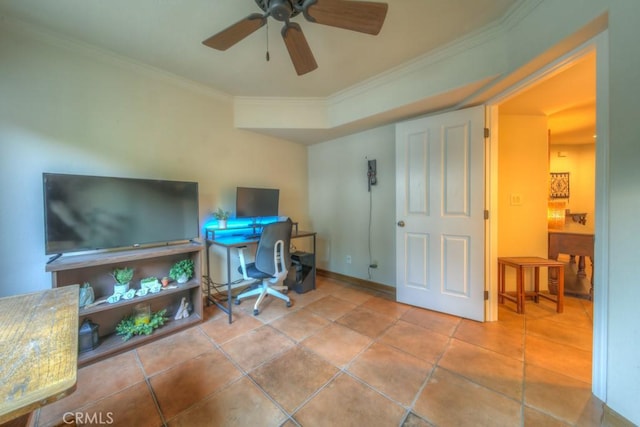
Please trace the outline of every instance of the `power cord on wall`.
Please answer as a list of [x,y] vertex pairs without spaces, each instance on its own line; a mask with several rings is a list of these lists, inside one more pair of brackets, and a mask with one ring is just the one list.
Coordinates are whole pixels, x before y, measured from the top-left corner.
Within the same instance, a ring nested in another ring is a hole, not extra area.
[[371,268],[377,268],[377,265],[374,264],[372,258],[372,246],[371,242],[372,232],[372,191],[369,191],[369,211],[368,234],[368,252],[369,256],[368,277],[370,279],[372,279]]
[[368,274],[368,278],[372,280],[372,274],[371,270],[377,268],[377,263],[373,262],[372,251],[372,218],[373,202],[372,193],[373,195],[372,186],[377,185],[377,163],[375,159],[371,160],[367,160],[368,164],[367,178],[368,180],[369,202],[369,210],[368,233],[368,251],[369,257]]

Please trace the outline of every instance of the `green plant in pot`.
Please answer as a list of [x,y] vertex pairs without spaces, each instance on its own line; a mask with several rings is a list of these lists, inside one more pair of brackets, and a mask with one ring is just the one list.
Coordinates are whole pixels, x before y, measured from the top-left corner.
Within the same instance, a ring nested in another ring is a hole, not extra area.
[[154,330],[164,325],[168,318],[166,315],[166,309],[161,310],[152,314],[144,320],[136,319],[135,315],[128,316],[122,319],[115,328],[116,334],[122,336],[122,341],[127,341],[135,335],[148,335],[152,334]]
[[193,260],[189,259],[185,259],[177,262],[171,267],[169,274],[170,277],[175,280],[179,283],[184,283],[190,279],[194,274],[194,264]]
[[129,289],[129,284],[133,277],[134,269],[127,267],[123,268],[117,268],[113,270],[111,274],[116,282],[114,286],[114,294],[122,294],[126,293]]
[[149,288],[159,283],[157,278],[155,277],[147,277],[140,280],[141,289],[142,288]]
[[230,211],[225,211],[221,208],[218,208],[213,214],[216,219],[218,220],[218,224],[219,228],[224,229],[227,225],[227,221],[230,215]]

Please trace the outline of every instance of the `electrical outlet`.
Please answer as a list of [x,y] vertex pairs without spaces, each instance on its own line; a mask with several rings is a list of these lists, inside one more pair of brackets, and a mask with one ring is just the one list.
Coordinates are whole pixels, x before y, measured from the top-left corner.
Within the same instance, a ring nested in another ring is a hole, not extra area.
[[346,258],[346,262],[347,264],[351,264],[352,263],[352,259],[351,255],[347,255]]

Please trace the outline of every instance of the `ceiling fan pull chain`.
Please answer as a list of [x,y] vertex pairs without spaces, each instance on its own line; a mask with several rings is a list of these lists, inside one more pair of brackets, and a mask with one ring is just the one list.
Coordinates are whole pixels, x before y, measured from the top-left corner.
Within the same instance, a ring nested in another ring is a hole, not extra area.
[[267,20],[266,29],[266,60],[268,63],[270,59],[269,48],[269,24]]

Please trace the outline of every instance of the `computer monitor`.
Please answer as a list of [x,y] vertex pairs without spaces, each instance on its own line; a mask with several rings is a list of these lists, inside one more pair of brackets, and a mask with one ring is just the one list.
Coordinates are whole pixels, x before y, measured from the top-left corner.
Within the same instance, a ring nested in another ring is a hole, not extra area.
[[278,189],[255,188],[241,187],[237,187],[236,198],[236,218],[250,218],[278,216],[279,193]]

